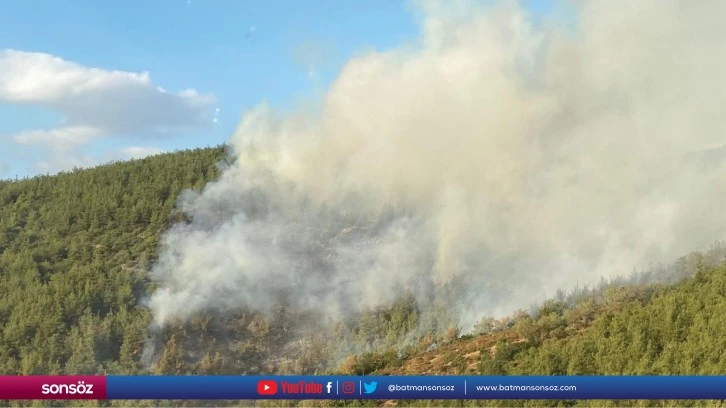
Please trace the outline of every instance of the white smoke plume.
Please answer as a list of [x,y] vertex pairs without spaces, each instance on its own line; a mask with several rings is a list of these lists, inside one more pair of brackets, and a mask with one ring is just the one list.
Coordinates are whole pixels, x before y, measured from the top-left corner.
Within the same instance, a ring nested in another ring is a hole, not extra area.
[[535,25],[525,9],[514,2],[485,7],[458,1],[455,14],[451,2],[424,2],[421,42],[392,50],[366,52],[350,60],[329,89],[318,114],[279,114],[264,105],[246,114],[230,143],[236,156],[232,167],[200,194],[188,193],[179,202],[192,221],[172,228],[164,237],[162,254],[152,273],[170,289],[156,292],[148,302],[160,326],[172,317],[186,318],[197,312],[245,307],[265,310],[281,299],[300,308],[313,308],[341,317],[364,306],[385,304],[406,291],[425,296],[445,293],[465,325],[482,315],[507,313],[559,289],[630,272],[632,268],[671,259],[722,238],[726,229],[723,200],[726,195],[726,120],[722,101],[726,91],[726,2],[713,1],[612,0],[574,2],[574,22],[563,27],[550,20]]

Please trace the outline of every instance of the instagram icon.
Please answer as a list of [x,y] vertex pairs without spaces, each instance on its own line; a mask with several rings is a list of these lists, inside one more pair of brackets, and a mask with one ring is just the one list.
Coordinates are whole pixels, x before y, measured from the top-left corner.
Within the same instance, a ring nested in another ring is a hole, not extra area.
[[351,381],[341,383],[342,393],[347,394],[353,394],[355,391],[355,383]]

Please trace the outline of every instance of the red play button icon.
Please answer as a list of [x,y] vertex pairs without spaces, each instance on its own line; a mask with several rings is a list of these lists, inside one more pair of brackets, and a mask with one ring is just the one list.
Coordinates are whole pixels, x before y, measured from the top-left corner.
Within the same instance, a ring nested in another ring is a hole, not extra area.
[[272,380],[260,380],[257,385],[257,390],[258,394],[263,395],[273,395],[277,393],[277,383]]

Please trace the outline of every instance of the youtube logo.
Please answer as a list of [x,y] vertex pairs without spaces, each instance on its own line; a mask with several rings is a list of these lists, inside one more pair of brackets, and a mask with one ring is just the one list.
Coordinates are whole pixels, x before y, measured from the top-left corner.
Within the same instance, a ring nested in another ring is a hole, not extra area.
[[273,395],[277,393],[277,383],[272,380],[260,380],[257,385],[257,391],[259,395]]

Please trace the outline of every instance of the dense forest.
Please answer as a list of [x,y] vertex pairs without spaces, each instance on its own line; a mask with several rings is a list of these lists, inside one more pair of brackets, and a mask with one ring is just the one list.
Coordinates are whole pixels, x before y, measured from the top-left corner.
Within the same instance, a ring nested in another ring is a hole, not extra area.
[[146,273],[157,250],[160,235],[179,215],[174,213],[176,196],[185,189],[200,189],[219,174],[218,164],[224,159],[224,147],[162,155],[142,160],[114,163],[89,170],[77,170],[52,176],[42,176],[16,181],[0,181],[0,289],[4,295],[0,301],[0,370],[6,374],[77,373],[135,373],[139,371],[139,353],[148,319],[147,313],[138,304],[150,288]]
[[[175,223],[185,222],[185,215],[175,210],[176,198],[185,189],[199,190],[219,175],[227,157],[225,146],[159,155],[141,160],[112,163],[100,167],[14,181],[0,181],[0,291],[0,373],[5,374],[249,374],[272,373],[430,374],[535,374],[558,375],[617,374],[718,374],[726,372],[726,250],[718,244],[707,252],[690,254],[667,266],[656,266],[622,281],[604,282],[594,288],[582,288],[503,319],[483,318],[471,333],[461,333],[446,312],[405,294],[392,306],[368,311],[347,321],[332,322],[321,332],[317,317],[286,308],[283,301],[271,316],[244,310],[224,315],[203,313],[168,326],[155,338],[157,357],[151,366],[142,362],[151,317],[142,302],[157,287],[148,274],[158,253],[161,234]],[[486,405],[593,405],[579,401],[491,401]],[[448,402],[400,401],[397,405],[481,405],[481,401],[452,401]],[[600,401],[599,405],[672,405],[667,402]],[[129,405],[116,401],[88,403],[92,405]],[[346,405],[378,405],[386,402],[362,401]],[[308,405],[343,405],[335,402],[304,402]],[[228,405],[246,405],[250,403],[232,402]]]

